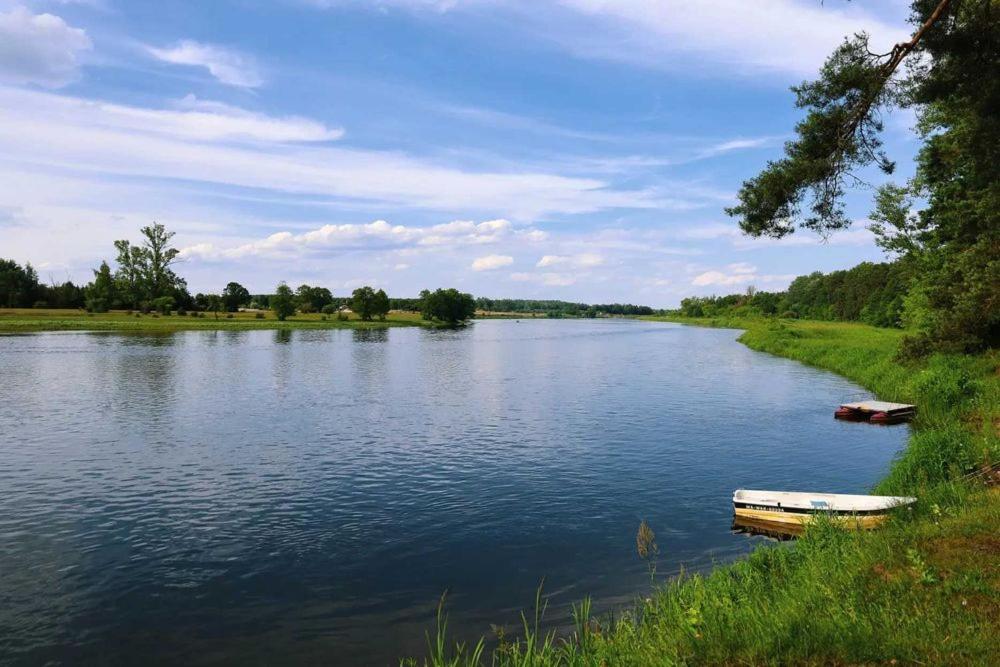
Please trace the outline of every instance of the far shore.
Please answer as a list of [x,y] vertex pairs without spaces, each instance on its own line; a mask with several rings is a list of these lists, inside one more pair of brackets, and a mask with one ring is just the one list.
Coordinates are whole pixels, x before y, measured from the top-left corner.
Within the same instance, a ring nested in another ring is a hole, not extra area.
[[0,333],[19,333],[61,331],[142,331],[229,330],[316,329],[370,329],[405,326],[422,326],[435,327],[440,325],[422,319],[420,313],[407,311],[391,311],[385,319],[363,320],[353,313],[340,320],[336,314],[326,315],[317,313],[299,314],[281,321],[271,311],[246,311],[230,313],[191,313],[184,315],[173,314],[169,315],[123,311],[113,311],[105,313],[91,313],[76,309],[0,309]]

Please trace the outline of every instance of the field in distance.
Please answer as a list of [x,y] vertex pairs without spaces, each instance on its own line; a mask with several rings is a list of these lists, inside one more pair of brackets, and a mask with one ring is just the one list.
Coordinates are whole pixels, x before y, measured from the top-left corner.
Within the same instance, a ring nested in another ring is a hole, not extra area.
[[10,333],[48,331],[79,330],[163,331],[180,330],[221,329],[247,330],[252,329],[273,329],[374,328],[394,326],[418,326],[431,324],[421,319],[420,313],[408,311],[390,311],[385,320],[362,321],[357,315],[349,313],[346,320],[337,319],[339,315],[297,314],[280,322],[271,311],[247,311],[231,313],[191,313],[184,315],[143,314],[138,312],[120,311],[93,313],[72,309],[0,309],[0,332]]

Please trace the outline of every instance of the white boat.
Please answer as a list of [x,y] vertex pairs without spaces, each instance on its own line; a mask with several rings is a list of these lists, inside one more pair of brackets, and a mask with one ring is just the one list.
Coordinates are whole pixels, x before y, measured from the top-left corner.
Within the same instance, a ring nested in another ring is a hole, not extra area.
[[819,515],[827,516],[854,527],[865,528],[874,527],[882,523],[893,508],[909,505],[917,501],[912,497],[861,495],[751,490],[740,489],[734,492],[733,503],[736,516],[764,521],[787,524],[806,524]]

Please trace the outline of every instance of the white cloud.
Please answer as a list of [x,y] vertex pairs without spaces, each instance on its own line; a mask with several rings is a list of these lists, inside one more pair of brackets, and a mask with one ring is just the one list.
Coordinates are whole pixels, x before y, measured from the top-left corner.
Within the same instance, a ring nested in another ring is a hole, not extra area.
[[600,255],[595,253],[583,253],[571,256],[555,255],[545,255],[537,262],[536,266],[540,268],[561,265],[567,265],[578,268],[590,268],[602,265],[605,259]]
[[498,255],[494,254],[477,258],[471,263],[471,268],[476,271],[483,271],[494,270],[512,264],[514,260],[510,255]]
[[399,271],[406,270],[410,268],[410,265],[406,263],[398,263],[394,266],[394,270]]
[[[107,104],[66,96],[0,87],[0,152],[8,162],[53,170],[70,168],[102,180],[114,175],[188,181],[261,189],[284,194],[309,194],[354,202],[369,202],[450,211],[488,211],[521,219],[531,219],[553,213],[572,214],[615,208],[662,208],[665,202],[652,190],[620,190],[601,180],[538,172],[474,171],[391,152],[333,147],[226,145],[197,140],[196,134],[212,136],[206,125],[216,128],[216,136],[234,136],[241,132],[255,134],[256,138],[318,138],[334,136],[335,131],[284,119],[248,118],[232,113],[215,118],[155,115],[156,110]],[[142,121],[147,118],[164,119],[164,127]]]
[[60,17],[50,14],[33,14],[24,7],[15,6],[9,13],[0,13],[0,81],[17,84],[33,84],[53,88],[68,84],[78,77],[80,55],[92,48],[92,43],[84,30],[70,26]]
[[[393,225],[382,219],[364,224],[329,224],[297,234],[287,231],[276,232],[265,238],[220,248],[213,243],[199,243],[181,249],[181,255],[186,258],[207,260],[238,259],[246,257],[287,258],[335,249],[410,249],[424,247],[445,249],[499,242],[505,239],[518,238],[506,220],[485,221],[477,224],[470,221],[456,221],[428,227]],[[501,267],[514,262],[510,256],[490,255],[476,260],[471,267],[478,271]],[[408,269],[410,264],[396,264],[396,270]]]
[[264,79],[254,59],[237,51],[220,46],[200,43],[192,40],[182,40],[172,47],[162,48],[147,46],[147,52],[158,60],[172,64],[188,66],[203,67],[221,83],[239,88],[257,88],[264,84]]
[[900,12],[899,23],[889,24],[860,7],[800,0],[701,0],[694,6],[681,0],[561,0],[560,4],[593,21],[575,32],[557,32],[554,37],[578,55],[623,61],[655,68],[677,68],[677,53],[690,54],[738,74],[754,71],[775,71],[801,76],[815,74],[819,66],[844,37],[863,30],[872,35],[874,45],[888,47],[908,36],[905,30],[905,13]]
[[795,278],[797,274],[759,274],[757,267],[744,262],[728,264],[725,271],[715,270],[707,271],[695,276],[690,284],[701,287],[708,286],[721,286],[730,287],[747,284],[771,284],[786,283]]
[[[872,44],[887,51],[894,43],[910,38],[906,30],[907,11],[902,2],[886,8],[805,0],[701,0],[694,4],[680,0],[555,0],[545,3],[534,0],[379,0],[368,5],[375,7],[396,6],[411,10],[456,11],[481,9],[506,23],[519,25],[536,38],[552,41],[564,49],[580,57],[615,61],[659,69],[690,69],[694,66],[710,66],[728,75],[775,72],[798,77],[815,75],[820,65],[843,38],[862,30],[872,35]],[[311,4],[328,7],[350,4],[347,0],[311,0]],[[893,15],[890,20],[874,14],[874,8]]]

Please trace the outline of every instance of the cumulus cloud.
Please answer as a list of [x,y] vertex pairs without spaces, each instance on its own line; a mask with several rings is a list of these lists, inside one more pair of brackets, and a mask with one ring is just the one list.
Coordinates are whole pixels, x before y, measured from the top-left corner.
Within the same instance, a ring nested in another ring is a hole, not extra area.
[[594,253],[583,253],[569,256],[561,255],[545,255],[537,262],[536,266],[542,268],[560,265],[566,265],[578,268],[589,268],[599,266],[604,263],[604,259],[601,255]]
[[201,43],[191,40],[182,40],[173,46],[165,48],[146,46],[147,52],[160,61],[177,65],[200,67],[205,69],[221,83],[239,88],[257,88],[264,84],[264,79],[254,59],[250,56],[231,49],[215,45]]
[[[262,239],[226,247],[219,247],[212,243],[199,243],[180,249],[184,258],[208,260],[237,259],[248,257],[287,258],[334,249],[409,249],[425,247],[457,247],[495,243],[505,239],[517,239],[520,235],[519,230],[514,232],[508,220],[494,220],[477,223],[469,221],[456,221],[427,227],[392,225],[383,219],[364,224],[329,224],[298,234],[287,231],[277,232]],[[514,260],[510,257],[501,255],[491,255],[477,259],[472,265],[475,270],[485,270],[508,265]],[[396,270],[409,269],[409,264],[396,264]]]
[[712,270],[701,273],[693,278],[692,285],[697,286],[723,286],[730,287],[740,285],[755,283],[767,284],[787,282],[795,278],[795,274],[759,274],[756,266],[744,262],[728,264],[725,271]]
[[34,84],[53,89],[68,84],[78,77],[80,55],[92,48],[92,43],[84,30],[70,26],[60,17],[46,13],[35,15],[25,8],[16,6],[9,12],[0,14],[0,81],[16,84]]
[[513,263],[514,259],[508,255],[500,255],[494,254],[477,258],[471,263],[471,268],[476,271],[485,271],[498,269]]

